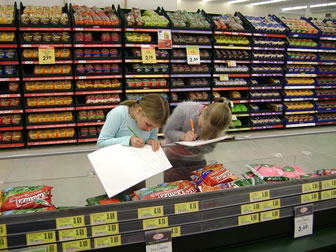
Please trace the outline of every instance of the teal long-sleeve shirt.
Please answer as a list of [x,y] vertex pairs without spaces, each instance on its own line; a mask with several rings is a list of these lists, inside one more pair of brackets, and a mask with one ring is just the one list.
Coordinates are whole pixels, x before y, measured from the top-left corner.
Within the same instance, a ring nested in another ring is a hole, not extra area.
[[159,129],[155,128],[151,131],[144,131],[138,128],[136,121],[130,116],[129,112],[129,106],[121,105],[111,110],[107,115],[106,119],[99,136],[97,143],[97,147],[101,148],[116,144],[120,144],[126,146],[130,146],[130,139],[133,134],[128,128],[129,127],[135,132],[137,136],[144,139],[147,144],[149,139],[157,139],[158,130]]

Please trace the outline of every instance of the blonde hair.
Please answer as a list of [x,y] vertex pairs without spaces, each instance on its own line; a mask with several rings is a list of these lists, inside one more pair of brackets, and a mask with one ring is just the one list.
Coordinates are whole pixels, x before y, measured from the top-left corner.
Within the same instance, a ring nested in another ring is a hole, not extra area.
[[201,113],[200,116],[202,119],[204,124],[201,130],[200,139],[206,140],[213,139],[219,136],[225,129],[229,127],[232,122],[232,112],[231,104],[229,100],[225,98],[217,98],[214,103],[208,105],[206,110],[205,108]]
[[166,99],[164,98],[160,95],[156,94],[149,94],[144,96],[141,100],[127,100],[119,104],[121,105],[125,105],[130,107],[135,106],[139,106],[142,108],[144,116],[146,117],[154,123],[159,125],[162,127],[166,122],[168,118],[169,114],[169,105]]

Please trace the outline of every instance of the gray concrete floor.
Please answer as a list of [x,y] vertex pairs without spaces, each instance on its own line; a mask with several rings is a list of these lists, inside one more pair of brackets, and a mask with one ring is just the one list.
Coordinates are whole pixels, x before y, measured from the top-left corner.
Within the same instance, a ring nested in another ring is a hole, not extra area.
[[[48,146],[22,149],[0,150],[0,190],[11,186],[36,185],[43,184],[53,186],[53,203],[57,206],[84,206],[86,198],[105,193],[89,162],[87,154],[95,150],[95,144],[78,145]],[[323,127],[304,129],[286,130],[234,133],[235,137],[246,139],[268,135],[278,135],[300,133],[307,133],[307,135],[270,138],[219,143],[214,151],[206,156],[207,160],[219,162],[238,176],[247,171],[246,164],[255,163],[268,163],[278,165],[297,165],[307,172],[325,168],[325,169],[336,168],[336,133],[326,133],[310,134],[319,131],[335,131],[336,127]],[[147,180],[147,186],[153,186],[163,181],[161,174]]]

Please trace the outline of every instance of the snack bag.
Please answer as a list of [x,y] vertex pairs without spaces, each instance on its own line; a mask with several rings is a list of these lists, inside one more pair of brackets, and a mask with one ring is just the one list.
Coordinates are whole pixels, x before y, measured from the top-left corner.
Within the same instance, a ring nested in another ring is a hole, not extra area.
[[252,164],[247,167],[253,172],[253,173],[263,179],[265,178],[263,177],[283,177],[285,172],[278,167],[274,165],[264,164]]
[[52,187],[48,186],[44,186],[27,186],[11,187],[7,188],[4,192],[4,201],[1,207],[1,211],[4,211],[20,209],[35,208],[48,207],[52,207],[51,200],[51,193]]
[[285,166],[280,169],[284,172],[284,176],[291,179],[296,178],[300,178],[300,176],[302,176],[306,174],[306,172],[302,170],[302,169],[297,166]]
[[193,174],[197,176],[203,180],[207,185],[212,186],[219,184],[230,182],[239,179],[229,171],[228,170],[224,168],[222,164],[211,164],[213,165],[208,165],[205,167],[195,171],[193,171]]
[[217,190],[221,190],[226,189],[240,187],[231,182],[226,183],[220,184],[213,186],[209,186],[205,184],[202,185],[198,187],[200,192],[219,191]]

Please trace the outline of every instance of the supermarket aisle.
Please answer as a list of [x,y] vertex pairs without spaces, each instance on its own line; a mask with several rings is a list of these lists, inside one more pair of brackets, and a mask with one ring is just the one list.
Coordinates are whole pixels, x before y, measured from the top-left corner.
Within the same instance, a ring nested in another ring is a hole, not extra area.
[[[84,206],[86,198],[105,193],[98,179],[95,175],[87,158],[87,153],[95,149],[94,145],[79,145],[73,146],[46,147],[35,149],[9,150],[5,152],[1,152],[1,158],[5,155],[12,155],[12,159],[0,159],[0,189],[12,186],[33,185],[44,184],[49,185],[54,187],[53,194],[53,201],[56,206]],[[214,161],[223,162],[226,168],[232,171],[238,176],[247,171],[246,164],[255,163],[269,163],[279,165],[298,165],[307,172],[325,168],[335,168],[336,158],[336,133],[320,134],[266,139],[242,141],[228,142],[218,144],[214,152],[207,155],[207,161]],[[17,155],[23,155],[53,152],[59,153],[64,152],[73,152],[78,151],[83,153],[64,155],[58,155],[24,158],[13,158]],[[154,185],[161,182],[162,176],[158,176],[148,181],[148,185]],[[120,172],[117,167],[110,167],[117,172]],[[281,134],[289,132],[281,131]],[[265,134],[271,134],[268,132],[262,132]],[[245,133],[246,136],[252,133]]]

